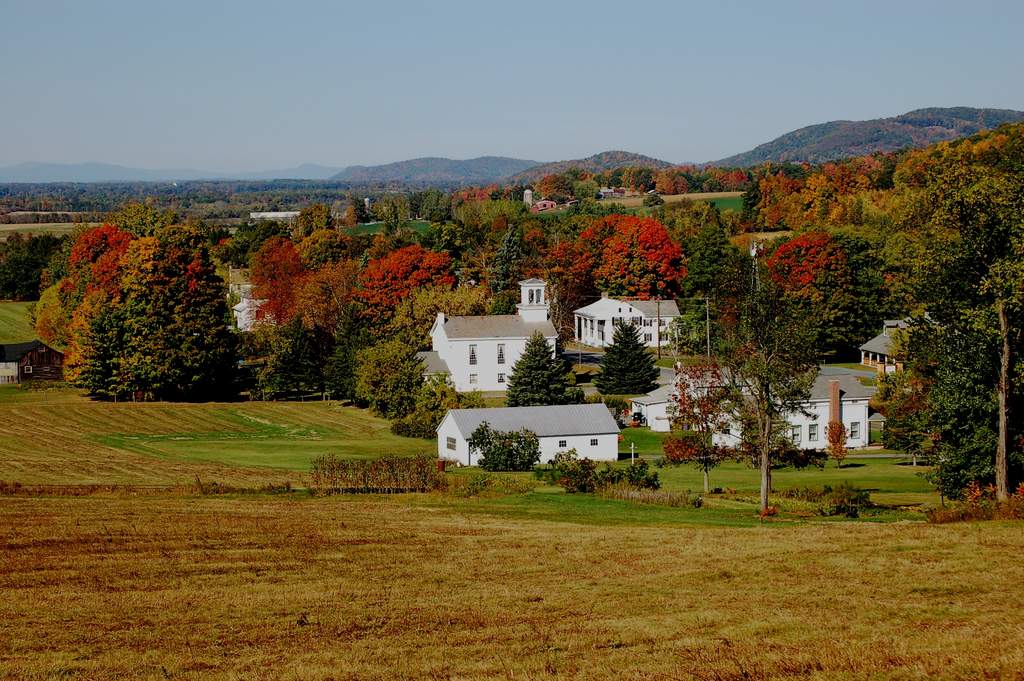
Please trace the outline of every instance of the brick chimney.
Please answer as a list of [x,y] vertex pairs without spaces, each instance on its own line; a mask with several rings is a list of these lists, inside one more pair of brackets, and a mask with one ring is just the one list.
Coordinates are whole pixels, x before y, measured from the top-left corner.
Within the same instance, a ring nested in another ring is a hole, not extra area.
[[829,422],[842,422],[841,414],[840,381],[837,379],[831,379],[829,382]]

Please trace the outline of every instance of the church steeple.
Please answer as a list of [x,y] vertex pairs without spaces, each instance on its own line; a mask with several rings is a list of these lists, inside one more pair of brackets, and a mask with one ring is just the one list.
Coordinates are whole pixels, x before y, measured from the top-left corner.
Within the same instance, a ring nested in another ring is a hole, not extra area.
[[521,293],[521,299],[517,307],[518,315],[526,322],[538,323],[549,320],[549,305],[546,293],[546,283],[540,279],[532,278],[519,282]]

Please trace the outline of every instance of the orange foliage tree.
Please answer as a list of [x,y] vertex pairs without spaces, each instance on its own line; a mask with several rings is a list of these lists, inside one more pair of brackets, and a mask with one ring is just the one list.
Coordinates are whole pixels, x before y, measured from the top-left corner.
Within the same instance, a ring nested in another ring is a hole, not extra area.
[[382,257],[370,261],[359,277],[361,288],[358,295],[360,301],[364,304],[367,316],[377,318],[384,317],[389,318],[395,307],[415,289],[424,286],[452,286],[455,282],[451,269],[452,260],[448,254],[428,250],[418,245],[412,245],[389,252]]
[[295,295],[306,274],[300,255],[291,240],[281,237],[271,237],[253,256],[250,275],[254,288],[254,297],[265,301],[259,312],[259,317],[277,324],[284,324],[290,321],[296,314]]

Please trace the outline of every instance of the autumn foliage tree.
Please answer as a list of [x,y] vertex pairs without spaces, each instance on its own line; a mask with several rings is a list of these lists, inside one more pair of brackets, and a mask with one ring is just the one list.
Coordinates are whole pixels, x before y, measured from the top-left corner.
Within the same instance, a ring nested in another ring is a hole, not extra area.
[[843,460],[847,457],[847,437],[845,428],[842,422],[836,421],[830,421],[827,426],[826,432],[829,456],[836,461],[837,468],[841,468]]
[[366,307],[366,314],[372,317],[384,317],[389,319],[394,309],[416,289],[425,286],[451,286],[456,282],[451,270],[451,258],[447,254],[430,251],[418,245],[411,245],[390,252],[382,257],[371,260],[361,274],[359,280],[361,288],[358,295],[359,299]]
[[671,463],[691,463],[703,472],[704,493],[710,492],[709,472],[732,455],[731,449],[715,441],[716,436],[731,427],[731,407],[734,391],[724,378],[720,367],[712,363],[678,366],[676,377],[676,391],[673,396],[673,435],[664,442],[665,460]]
[[299,253],[290,239],[279,237],[273,237],[265,242],[261,248],[254,254],[251,265],[250,275],[254,288],[253,294],[255,298],[266,301],[258,312],[260,317],[277,324],[284,324],[291,320],[296,311],[295,299],[297,291],[307,273]]
[[613,215],[602,219],[581,234],[579,241],[583,243],[608,235],[600,242],[600,253],[593,272],[595,286],[601,291],[616,296],[628,296],[646,299],[675,296],[679,294],[686,271],[680,246],[672,240],[665,226],[653,219],[624,215]]

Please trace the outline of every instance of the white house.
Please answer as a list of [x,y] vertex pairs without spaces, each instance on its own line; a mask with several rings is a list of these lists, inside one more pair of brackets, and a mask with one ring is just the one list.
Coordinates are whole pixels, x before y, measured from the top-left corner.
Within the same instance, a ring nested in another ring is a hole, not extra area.
[[240,331],[245,332],[251,331],[256,326],[258,311],[266,301],[254,299],[250,297],[244,297],[239,303],[235,304],[232,308],[236,328]]
[[613,344],[614,324],[629,322],[640,328],[642,342],[649,347],[665,346],[669,343],[668,329],[672,319],[679,316],[679,311],[675,300],[622,300],[603,296],[600,300],[574,311],[575,323],[575,340],[580,343],[596,347],[605,347]]
[[513,367],[523,353],[527,340],[538,331],[548,342],[554,356],[557,333],[549,318],[549,304],[546,295],[546,283],[538,279],[528,279],[520,282],[521,300],[514,315],[460,316],[448,317],[439,312],[431,329],[432,351],[437,356],[423,356],[432,373],[440,373],[445,366],[456,391],[505,391]]
[[884,320],[882,333],[860,346],[861,358],[861,364],[875,369],[880,373],[890,373],[902,369],[902,362],[896,361],[892,348],[892,342],[895,334],[909,327],[910,318],[899,320]]
[[[786,415],[788,434],[796,446],[806,449],[825,449],[828,443],[826,429],[829,422],[835,420],[843,423],[847,434],[847,448],[860,448],[869,445],[870,400],[877,389],[861,382],[857,375],[837,370],[822,368],[817,375],[808,400],[801,409]],[[631,400],[631,411],[644,415],[651,430],[659,432],[669,432],[673,417],[673,396],[676,386],[664,386],[644,396]],[[739,444],[740,432],[738,424],[732,424],[728,432],[715,435],[715,444],[732,447]]]
[[601,461],[615,461],[618,457],[619,428],[607,407],[602,404],[578,404],[574,405],[517,407],[450,410],[437,428],[439,458],[456,460],[466,465],[478,465],[479,452],[470,449],[468,441],[478,426],[486,421],[493,430],[503,432],[518,431],[525,428],[538,436],[542,463],[549,462],[559,452],[575,449],[579,456]]

